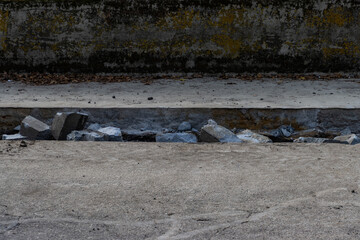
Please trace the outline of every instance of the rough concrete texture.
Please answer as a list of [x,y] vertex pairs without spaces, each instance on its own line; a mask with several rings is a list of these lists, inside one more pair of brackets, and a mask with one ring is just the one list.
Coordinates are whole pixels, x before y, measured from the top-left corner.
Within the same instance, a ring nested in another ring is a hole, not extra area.
[[15,1],[1,0],[0,5],[0,68],[6,70],[23,70],[91,72],[199,72],[236,72],[261,71],[320,71],[359,70],[359,65],[359,2],[354,0],[321,0],[317,1],[301,0],[270,1],[256,0],[171,1],[153,0],[140,1],[130,0],[119,1],[107,0],[70,0],[31,0]]
[[358,159],[360,148],[347,145],[276,144],[272,145],[222,144],[176,144],[52,142],[28,142],[28,147],[19,148],[19,142],[0,142],[0,239],[207,239],[320,239],[358,239],[360,235],[360,200],[359,175],[360,163]]

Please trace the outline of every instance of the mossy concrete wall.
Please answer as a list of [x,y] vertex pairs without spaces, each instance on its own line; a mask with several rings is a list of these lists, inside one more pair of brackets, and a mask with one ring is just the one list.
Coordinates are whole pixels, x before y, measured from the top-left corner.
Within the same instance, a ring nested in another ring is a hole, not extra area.
[[61,0],[24,0],[10,1],[0,0],[0,66],[2,71],[44,71],[61,72],[65,71],[82,72],[244,72],[271,71],[285,72],[322,71],[358,71],[360,67],[360,1],[352,0],[276,0],[272,1],[264,0],[178,0],[104,0],[100,1],[88,0],[69,1]]

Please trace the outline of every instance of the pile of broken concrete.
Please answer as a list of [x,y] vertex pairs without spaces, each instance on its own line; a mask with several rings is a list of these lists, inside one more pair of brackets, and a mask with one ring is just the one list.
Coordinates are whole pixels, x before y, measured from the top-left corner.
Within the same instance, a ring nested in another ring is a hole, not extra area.
[[224,143],[261,143],[284,142],[311,143],[338,143],[354,145],[360,143],[360,139],[356,134],[352,134],[348,131],[343,133],[331,132],[324,132],[317,129],[310,129],[296,132],[291,126],[282,126],[277,129],[270,131],[259,131],[257,132],[246,129],[236,129],[230,130],[218,124],[213,120],[209,120],[199,131],[193,128],[189,122],[184,122],[180,124],[176,130],[172,130],[164,129],[160,131],[140,129],[122,130],[118,127],[103,125],[96,123],[91,124],[85,129],[88,118],[87,114],[79,112],[59,112],[54,116],[51,127],[45,123],[31,116],[25,117],[19,127],[19,133],[11,135],[3,135],[1,140],[57,140],[80,141],[113,141],[120,142],[127,141],[168,142],[174,142],[193,143],[202,142],[213,143],[217,142]]
[[3,135],[2,140],[22,140],[26,139],[31,140],[63,140],[86,141],[122,141],[121,132],[119,128],[111,127],[100,128],[95,131],[88,129],[84,130],[85,125],[88,118],[88,114],[77,112],[60,112],[55,115],[51,127],[50,126],[31,116],[25,117],[20,126],[19,133],[12,135]]

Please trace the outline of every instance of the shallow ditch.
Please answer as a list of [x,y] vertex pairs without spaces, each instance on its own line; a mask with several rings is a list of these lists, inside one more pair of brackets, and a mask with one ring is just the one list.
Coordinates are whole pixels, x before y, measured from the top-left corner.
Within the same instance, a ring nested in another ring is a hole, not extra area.
[[[16,133],[15,127],[19,125],[26,116],[30,115],[51,126],[54,115],[58,112],[80,112],[85,113],[89,116],[86,127],[92,124],[97,123],[103,126],[113,126],[122,129],[123,141],[132,141],[155,142],[157,133],[176,133],[179,125],[184,121],[189,122],[192,126],[192,131],[188,131],[194,134],[199,138],[199,132],[209,119],[213,119],[220,125],[237,133],[245,129],[250,129],[255,133],[259,133],[268,137],[274,142],[292,142],[300,137],[328,138],[332,139],[337,136],[351,133],[360,134],[360,109],[275,109],[261,108],[257,109],[245,108],[105,108],[88,108],[84,109],[72,108],[0,108],[0,135],[5,134],[12,134]],[[283,127],[291,127],[293,130],[290,136],[277,135],[271,134]]]

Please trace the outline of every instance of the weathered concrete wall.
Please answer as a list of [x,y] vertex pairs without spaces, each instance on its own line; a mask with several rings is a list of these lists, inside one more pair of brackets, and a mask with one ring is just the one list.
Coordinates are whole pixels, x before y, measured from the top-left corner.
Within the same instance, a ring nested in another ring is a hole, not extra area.
[[314,71],[349,71],[360,70],[360,39],[359,18],[360,2],[355,0],[276,0],[272,1],[262,0],[192,0],[104,0],[100,1],[88,0],[69,1],[59,0],[36,0],[10,1],[0,0],[0,70],[52,71],[111,72],[238,72],[270,71],[289,72]]

